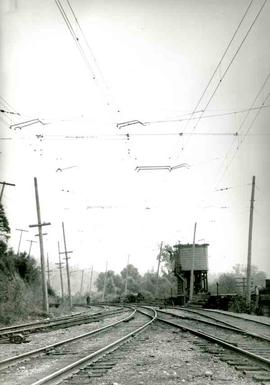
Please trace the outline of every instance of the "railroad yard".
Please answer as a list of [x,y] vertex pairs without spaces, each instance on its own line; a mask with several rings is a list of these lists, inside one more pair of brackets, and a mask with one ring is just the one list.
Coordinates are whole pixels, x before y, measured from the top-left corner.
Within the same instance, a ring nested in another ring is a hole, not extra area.
[[153,0],[149,1],[121,0],[0,0],[1,43],[0,48],[0,254],[0,385],[270,385],[270,239],[269,235],[270,197],[270,64],[270,0]]
[[[244,315],[238,315],[216,311],[181,308],[155,308],[144,306],[136,308],[123,306],[92,307],[90,310],[77,308],[71,319],[67,316],[47,321],[47,329],[41,322],[15,327],[1,328],[0,371],[1,384],[11,385],[20,383],[22,385],[54,384],[58,383],[67,384],[121,385],[128,384],[132,385],[177,384],[181,383],[194,384],[270,384],[270,319],[266,317],[249,317],[243,319]],[[23,343],[14,343],[11,336],[22,335],[26,338]]]

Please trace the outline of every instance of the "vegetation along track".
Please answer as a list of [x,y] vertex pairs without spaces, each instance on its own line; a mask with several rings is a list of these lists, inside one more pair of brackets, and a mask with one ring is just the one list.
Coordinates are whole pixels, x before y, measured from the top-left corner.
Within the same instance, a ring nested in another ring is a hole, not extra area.
[[[102,328],[97,329],[93,331],[69,340],[62,341],[52,345],[48,346],[4,360],[0,362],[1,379],[5,385],[14,385],[19,382],[22,385],[38,385],[63,381],[66,377],[75,376],[76,378],[74,383],[80,383],[79,377],[83,376],[87,373],[93,371],[93,362],[99,361],[103,357],[116,349],[121,345],[129,340],[136,334],[145,329],[156,317],[156,313],[153,309],[151,316],[144,314],[139,311],[132,309],[127,316]],[[24,366],[21,372],[22,359],[27,361],[23,362]],[[70,384],[73,380],[69,378],[68,383]],[[106,367],[106,362],[101,364]]]
[[36,333],[41,331],[50,330],[54,330],[60,328],[65,328],[86,323],[95,322],[102,318],[116,314],[124,311],[124,307],[118,307],[111,310],[107,309],[103,311],[92,312],[86,311],[80,313],[59,317],[51,319],[47,319],[40,321],[35,321],[18,325],[6,327],[0,329],[0,339],[9,338],[11,342],[15,342],[19,343],[24,341],[24,337],[32,333]]
[[204,342],[199,338],[197,344],[205,351],[216,356],[221,360],[226,362],[247,375],[258,381],[270,382],[270,338],[262,334],[250,332],[245,329],[241,329],[240,326],[230,325],[228,321],[216,320],[212,318],[210,322],[208,317],[203,318],[203,315],[196,312],[193,313],[179,310],[157,310],[158,316],[158,320],[169,325],[182,329],[204,339]]

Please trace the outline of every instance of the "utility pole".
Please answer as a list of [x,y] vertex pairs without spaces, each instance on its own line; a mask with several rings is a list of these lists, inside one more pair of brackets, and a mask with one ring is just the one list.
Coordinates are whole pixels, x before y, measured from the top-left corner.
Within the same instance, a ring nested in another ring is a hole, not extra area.
[[82,296],[83,284],[84,274],[84,270],[82,270],[81,280],[80,293],[81,298]]
[[64,243],[64,251],[66,263],[67,278],[68,288],[68,293],[69,301],[70,311],[72,308],[72,304],[71,291],[70,278],[69,265],[68,261],[69,257],[68,258],[68,253],[72,253],[72,251],[67,251],[66,243],[65,230],[64,226],[64,222],[62,222],[63,239]]
[[15,186],[15,184],[10,183],[3,181],[5,182],[0,182],[1,185],[2,183],[2,186],[0,196],[0,203],[2,202],[3,192],[4,194],[4,189],[6,185],[13,186]]
[[104,281],[103,291],[102,298],[102,302],[104,302],[105,296],[106,286],[107,278],[108,262],[107,260],[106,262],[106,267]]
[[30,242],[29,250],[28,254],[29,258],[30,256],[32,245],[32,243],[37,243],[37,241],[32,240],[28,240],[26,241]]
[[47,272],[48,282],[48,286],[51,287],[50,276],[50,272],[51,274],[52,270],[50,270],[49,261],[49,256],[47,252]]
[[248,246],[247,267],[247,277],[246,282],[247,280],[246,291],[246,305],[250,307],[251,297],[251,264],[252,244],[252,239],[253,219],[254,204],[255,190],[255,176],[253,176],[252,181],[252,189],[251,193],[250,210],[249,225],[248,242]]
[[197,224],[195,221],[194,228],[193,242],[192,251],[191,269],[190,274],[190,286],[189,301],[192,301],[193,295],[194,277],[194,268],[195,250],[195,246],[196,228]]
[[93,272],[93,264],[92,266],[90,276],[90,281],[89,290],[90,302],[91,300],[91,296],[92,286]]
[[18,247],[17,253],[17,257],[19,254],[20,248],[22,237],[22,233],[24,232],[28,232],[28,230],[18,229],[15,230],[22,232],[20,234],[20,235]]
[[35,196],[36,200],[37,216],[38,223],[35,225],[29,225],[29,227],[38,227],[39,234],[40,254],[41,266],[42,280],[43,302],[43,308],[45,312],[49,312],[48,298],[47,287],[46,276],[45,265],[44,254],[43,239],[42,230],[42,226],[46,226],[51,224],[49,223],[41,223],[41,217],[39,199],[38,188],[37,179],[36,177],[34,178]]
[[156,284],[155,295],[156,299],[158,297],[159,281],[159,277],[160,263],[162,250],[163,242],[161,242],[160,247],[160,249],[158,257],[158,264],[156,278]]
[[128,283],[128,278],[129,262],[129,254],[128,256],[127,263],[126,272],[125,287],[124,294],[127,295]]
[[62,264],[61,259],[60,246],[58,241],[58,250],[59,262],[55,264],[58,266],[60,274],[60,280],[61,290],[62,304],[64,301],[64,296],[63,283],[63,279],[62,272],[63,266],[62,268],[63,262]]

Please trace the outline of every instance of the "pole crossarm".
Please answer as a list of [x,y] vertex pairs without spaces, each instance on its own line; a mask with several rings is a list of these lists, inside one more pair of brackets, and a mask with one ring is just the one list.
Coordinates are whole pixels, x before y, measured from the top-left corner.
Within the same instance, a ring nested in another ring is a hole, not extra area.
[[12,186],[17,186],[14,184],[10,183],[3,181],[5,182],[0,182],[0,184]]
[[64,252],[59,252],[59,254],[64,254],[73,253],[73,251],[68,251]]
[[2,183],[2,186],[0,196],[0,203],[1,203],[4,191],[4,189],[6,185],[11,186],[16,186],[15,184],[6,182],[4,181],[5,182],[0,182],[1,185]]
[[46,222],[43,223],[31,225],[28,226],[31,228],[36,227],[40,227],[50,225],[52,224],[49,222],[46,223]]
[[[48,233],[42,233],[42,236],[48,235]],[[35,234],[36,238],[37,237],[41,236],[39,234]]]

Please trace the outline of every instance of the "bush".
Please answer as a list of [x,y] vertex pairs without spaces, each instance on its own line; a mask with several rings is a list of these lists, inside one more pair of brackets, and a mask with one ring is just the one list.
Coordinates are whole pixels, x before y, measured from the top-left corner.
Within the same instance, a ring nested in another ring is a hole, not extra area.
[[1,285],[0,290],[1,294],[0,309],[0,323],[7,324],[12,323],[16,321],[20,321],[31,316],[42,315],[38,306],[41,301],[41,292],[38,287],[34,289],[29,287],[18,275],[15,275],[13,279],[7,279],[1,280]]

